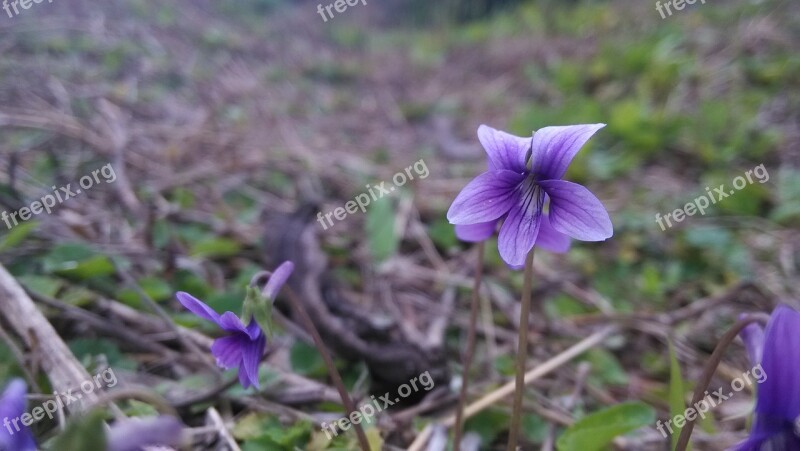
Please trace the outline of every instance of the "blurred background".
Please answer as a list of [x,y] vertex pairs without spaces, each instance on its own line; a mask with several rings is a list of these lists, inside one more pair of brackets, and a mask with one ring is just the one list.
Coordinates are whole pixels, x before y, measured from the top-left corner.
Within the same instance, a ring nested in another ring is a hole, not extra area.
[[[800,307],[800,54],[800,5],[787,0],[699,1],[662,18],[655,1],[366,0],[324,19],[317,9],[330,1],[270,0],[153,2],[57,0],[0,12],[0,209],[12,213],[110,163],[115,176],[12,228],[0,222],[0,261],[34,297],[78,359],[88,367],[106,363],[134,382],[158,388],[163,393],[214,386],[191,362],[166,362],[63,312],[75,307],[136,330],[119,306],[150,315],[142,291],[180,324],[214,335],[214,330],[182,309],[173,294],[186,290],[219,310],[239,311],[247,282],[269,260],[270,221],[311,202],[324,214],[422,159],[431,173],[325,230],[316,228],[327,263],[352,303],[375,317],[389,316],[420,329],[440,327],[452,388],[458,386],[475,249],[457,240],[444,214],[458,191],[486,165],[475,131],[483,123],[524,136],[543,126],[601,122],[608,124],[580,153],[564,178],[587,185],[608,208],[615,226],[615,237],[603,243],[575,243],[568,255],[537,253],[534,290],[555,330],[534,338],[530,364],[542,361],[605,323],[638,321],[629,332],[579,358],[590,364],[588,388],[574,397],[575,366],[569,366],[531,388],[524,449],[546,449],[576,417],[619,402],[638,399],[652,407],[660,419],[669,417],[669,340],[675,347],[689,393],[718,337],[743,311],[770,311],[779,299]],[[513,375],[514,316],[523,278],[500,261],[493,238],[486,253],[486,292],[472,386],[474,399]],[[341,449],[352,445],[352,433],[328,443],[312,421],[234,401],[223,410],[242,449]],[[326,386],[330,382],[315,348],[283,331],[263,369],[268,394],[285,392],[289,373]],[[722,449],[745,437],[750,395],[726,402],[695,434],[695,449]],[[761,164],[769,175],[664,231],[655,220]],[[502,403],[472,419],[466,428],[480,437],[480,449],[503,449],[510,407]],[[391,445],[403,450],[431,417],[406,411],[401,420],[377,425]],[[614,444],[617,449],[667,449],[654,424]],[[22,373],[20,359],[11,336],[0,347],[0,381]],[[366,392],[364,363],[340,358],[339,366],[353,392]],[[733,347],[716,387],[749,366],[742,347]],[[334,402],[288,404],[307,413],[338,411]],[[206,400],[182,416],[188,424],[201,425]],[[206,437],[198,449],[226,449],[219,439]],[[54,425],[42,423],[37,433],[51,435]],[[143,336],[170,344],[152,329]]]

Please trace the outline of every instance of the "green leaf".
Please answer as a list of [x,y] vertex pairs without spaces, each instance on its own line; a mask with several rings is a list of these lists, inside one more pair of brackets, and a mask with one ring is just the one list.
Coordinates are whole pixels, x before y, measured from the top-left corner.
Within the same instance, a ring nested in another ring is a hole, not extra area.
[[223,257],[228,257],[239,253],[241,246],[238,242],[231,239],[214,237],[197,242],[191,246],[190,255],[194,257],[212,258]]
[[395,253],[397,249],[399,239],[396,235],[395,228],[395,213],[390,199],[383,198],[370,205],[367,215],[365,227],[370,250],[373,257],[378,263],[385,261]]
[[534,443],[542,443],[547,437],[549,423],[539,416],[537,415],[529,414],[527,415],[523,415],[522,420],[522,434],[530,441]]
[[47,448],[52,451],[73,450],[101,450],[106,449],[106,436],[104,422],[104,413],[99,409],[91,412],[85,416],[73,420],[62,434],[54,439]]
[[610,352],[604,349],[596,348],[587,352],[581,360],[590,362],[594,373],[589,379],[602,384],[621,385],[626,385],[628,382],[628,375],[615,356]]
[[509,420],[509,413],[496,409],[487,409],[477,414],[465,422],[465,430],[474,432],[481,436],[482,443],[492,443],[500,433],[508,429]]
[[74,286],[69,286],[61,292],[59,294],[58,298],[65,303],[76,306],[83,306],[87,305],[97,298],[97,294],[81,286],[76,285]]
[[110,368],[123,369],[135,371],[137,367],[137,362],[123,355],[115,342],[105,339],[78,338],[70,341],[68,345],[73,354],[87,367],[91,366],[95,357],[100,355],[104,356]]
[[64,282],[56,278],[33,275],[22,275],[17,277],[20,282],[27,290],[49,297],[54,297],[62,286]]
[[[175,292],[169,284],[160,278],[148,276],[138,280],[137,283],[147,296],[155,301],[164,301],[172,298]],[[138,291],[131,288],[121,288],[116,295],[117,299],[125,304],[138,309],[142,307],[142,300]]]
[[[771,214],[771,218],[776,221],[787,221],[800,219],[800,171],[789,168],[781,168],[778,173],[775,183],[777,190],[778,201],[774,211]],[[766,179],[764,171],[761,171],[761,180]]]
[[0,380],[6,381],[12,377],[24,377],[24,373],[18,364],[15,355],[9,347],[4,343],[0,341]]
[[504,376],[511,376],[515,374],[516,366],[516,361],[511,355],[503,354],[496,357],[493,363],[494,369]]
[[645,425],[652,424],[655,420],[655,412],[653,408],[645,404],[637,402],[630,402],[613,406],[593,413],[576,422],[561,435],[557,442],[557,450],[562,451],[599,451],[605,449],[617,436],[631,432]]
[[134,417],[154,417],[159,415],[158,410],[150,404],[133,399],[127,400],[127,405],[124,411],[126,415]]
[[270,450],[281,450],[292,451],[307,443],[313,429],[312,425],[306,421],[299,421],[291,425],[283,425],[274,417],[248,416],[246,426],[233,430],[239,436],[250,437],[242,447],[243,451]]
[[590,313],[591,311],[586,305],[567,295],[563,294],[559,294],[545,304],[545,310],[549,316],[560,318],[565,318],[576,315]]
[[428,228],[428,234],[434,243],[441,248],[445,249],[449,249],[456,246],[458,244],[458,240],[455,234],[454,226],[445,219],[438,219],[431,224]]
[[171,286],[160,277],[152,276],[144,277],[138,280],[138,284],[143,291],[147,294],[147,296],[156,301],[163,301],[169,299],[173,296],[174,292]]
[[[686,408],[684,399],[685,387],[685,383],[682,377],[680,365],[673,345],[670,339],[669,343],[670,369],[669,401],[671,417],[673,418],[684,413]],[[676,431],[671,435],[672,449],[675,449],[681,429],[676,426]],[[691,450],[691,444],[689,444],[686,451]]]
[[109,258],[104,255],[98,254],[89,247],[83,244],[75,243],[70,243],[58,246],[45,256],[43,267],[46,272],[79,279],[87,279],[97,277],[101,277],[113,274],[115,270],[114,266]]
[[0,240],[0,251],[4,251],[14,247],[24,240],[27,236],[33,232],[38,224],[36,221],[31,221],[22,223],[10,230],[7,235]]
[[106,256],[98,255],[77,264],[77,265],[71,267],[65,266],[56,272],[62,275],[75,277],[79,279],[87,279],[95,277],[101,277],[113,274],[115,269],[110,260]]
[[232,430],[232,433],[235,438],[239,440],[244,440],[256,438],[262,435],[264,430],[270,423],[270,417],[261,413],[249,413],[236,421]]
[[290,360],[293,370],[300,374],[308,376],[321,376],[327,374],[327,370],[321,356],[315,347],[302,342],[298,342],[290,349]]
[[366,429],[365,434],[367,437],[368,442],[371,450],[383,450],[383,440],[380,432],[376,427],[371,427]]

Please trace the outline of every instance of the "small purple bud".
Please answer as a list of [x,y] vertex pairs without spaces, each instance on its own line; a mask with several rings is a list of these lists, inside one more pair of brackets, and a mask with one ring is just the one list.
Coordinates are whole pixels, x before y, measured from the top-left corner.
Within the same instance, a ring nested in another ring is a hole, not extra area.
[[294,264],[290,261],[285,261],[272,273],[262,293],[271,300],[274,300],[282,287],[290,277],[294,269]]

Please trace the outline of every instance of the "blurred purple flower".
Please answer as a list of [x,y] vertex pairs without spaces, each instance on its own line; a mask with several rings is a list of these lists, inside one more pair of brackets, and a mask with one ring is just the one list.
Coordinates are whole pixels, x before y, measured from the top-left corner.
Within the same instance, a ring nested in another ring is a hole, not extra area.
[[[250,318],[246,327],[238,316],[229,311],[220,315],[206,304],[186,292],[177,292],[176,297],[183,306],[199,317],[215,323],[229,334],[214,341],[211,347],[211,352],[216,358],[217,365],[225,369],[239,367],[239,380],[243,387],[247,388],[252,385],[259,389],[258,374],[258,367],[266,347],[266,336],[257,322]],[[291,262],[284,262],[274,272],[265,286],[264,293],[273,300],[282,286],[292,273],[294,266]]]
[[22,425],[19,419],[25,412],[26,397],[27,389],[25,382],[21,379],[13,379],[7,386],[0,399],[0,416],[3,420],[3,428],[0,432],[0,450],[7,451],[36,451],[36,445],[30,431],[26,426]]
[[222,368],[227,369],[239,367],[239,380],[243,387],[248,388],[251,384],[258,388],[258,366],[266,348],[266,337],[257,323],[251,318],[248,325],[244,326],[240,318],[232,312],[228,311],[220,315],[206,304],[186,292],[178,292],[176,296],[182,305],[196,315],[202,318],[213,322],[229,334],[214,341],[211,347],[211,352],[215,356],[217,365]]
[[107,451],[140,451],[146,447],[167,446],[178,448],[183,445],[185,438],[183,432],[184,425],[180,420],[174,417],[165,415],[156,417],[142,418],[132,418],[120,421],[112,426],[108,432],[107,439]]
[[[456,225],[457,236],[466,241],[480,241],[492,235],[499,221],[503,220],[498,239],[499,252],[504,261],[512,267],[519,267],[524,264],[525,257],[535,244],[556,252],[565,252],[569,247],[569,237],[584,241],[602,241],[613,235],[613,227],[607,212],[601,202],[587,189],[581,185],[561,180],[573,158],[581,148],[604,124],[570,125],[538,129],[531,138],[518,137],[483,125],[479,126],[478,137],[488,155],[489,168],[463,188],[447,212],[448,221]],[[543,212],[549,200],[549,213]],[[531,163],[530,169],[527,163],[529,151]]]
[[760,366],[763,377],[759,378],[753,425],[748,439],[732,448],[737,451],[800,450],[800,438],[798,434],[798,422],[800,418],[800,342],[800,313],[785,305],[779,305],[772,314],[763,335],[759,333],[761,328],[757,325],[750,325],[743,330],[741,335],[751,358],[761,358],[753,363],[756,367]]
[[294,264],[290,261],[285,261],[271,274],[263,290],[263,294],[271,300],[274,301],[279,291],[289,278],[294,270]]

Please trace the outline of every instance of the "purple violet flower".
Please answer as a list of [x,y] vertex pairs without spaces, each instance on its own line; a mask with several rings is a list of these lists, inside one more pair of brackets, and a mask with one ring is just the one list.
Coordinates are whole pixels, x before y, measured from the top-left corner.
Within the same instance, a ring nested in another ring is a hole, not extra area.
[[[258,324],[252,317],[247,320],[249,325],[245,326],[242,320],[232,312],[228,311],[220,315],[206,304],[186,292],[177,292],[176,297],[183,306],[199,317],[215,323],[229,334],[215,340],[211,347],[211,352],[215,356],[217,365],[224,369],[239,367],[239,380],[243,387],[247,388],[252,385],[259,389],[258,374],[258,367],[266,347],[266,336]],[[274,272],[265,286],[264,294],[273,300],[294,269],[293,263],[287,261],[281,264]]]
[[7,451],[36,451],[36,445],[29,429],[21,423],[20,418],[25,412],[27,387],[25,382],[21,379],[13,379],[7,386],[0,399],[0,418],[2,418],[4,428],[0,431],[0,450]]
[[761,326],[752,324],[744,329],[740,335],[745,343],[749,356],[761,360],[752,362],[756,367],[760,366],[763,377],[759,379],[753,423],[749,438],[731,449],[738,451],[800,450],[800,437],[797,432],[800,421],[800,368],[798,364],[800,357],[800,313],[785,305],[779,305],[773,312],[763,334],[759,334]]
[[[531,138],[518,137],[483,125],[479,126],[478,137],[488,155],[489,169],[466,185],[453,202],[447,214],[448,220],[457,226],[457,236],[466,241],[480,241],[492,235],[499,221],[503,220],[498,239],[499,252],[504,261],[512,267],[521,267],[529,251],[536,245],[558,252],[565,252],[569,246],[569,237],[584,241],[601,241],[613,236],[613,226],[604,205],[583,185],[561,180],[573,158],[581,148],[604,124],[581,125],[546,127],[535,132]],[[549,200],[549,214],[544,211]],[[527,162],[530,151],[530,168]]]
[[156,417],[126,419],[114,424],[107,433],[107,451],[140,451],[146,447],[167,446],[178,448],[184,443],[185,439],[183,432],[184,426],[180,420],[172,416],[164,415]]

